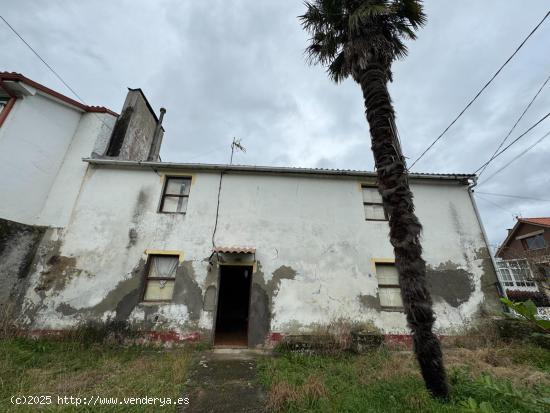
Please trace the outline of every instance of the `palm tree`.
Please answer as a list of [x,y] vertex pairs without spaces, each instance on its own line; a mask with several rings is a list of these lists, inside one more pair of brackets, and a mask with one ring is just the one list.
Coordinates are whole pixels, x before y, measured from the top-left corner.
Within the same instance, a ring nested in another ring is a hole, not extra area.
[[430,294],[426,286],[425,263],[420,242],[421,225],[414,212],[413,197],[408,184],[406,164],[396,133],[393,108],[387,85],[392,80],[391,65],[394,60],[405,57],[408,51],[403,41],[416,38],[415,31],[425,24],[426,19],[420,0],[315,0],[305,3],[307,10],[300,18],[303,28],[312,35],[306,51],[310,63],[318,63],[326,67],[329,75],[335,82],[340,82],[350,76],[361,86],[370,133],[378,181],[378,188],[389,218],[390,240],[394,248],[396,266],[398,270],[402,297],[409,327],[412,331],[414,348],[427,389],[436,397],[448,398],[448,388],[439,340],[432,330],[435,319]]

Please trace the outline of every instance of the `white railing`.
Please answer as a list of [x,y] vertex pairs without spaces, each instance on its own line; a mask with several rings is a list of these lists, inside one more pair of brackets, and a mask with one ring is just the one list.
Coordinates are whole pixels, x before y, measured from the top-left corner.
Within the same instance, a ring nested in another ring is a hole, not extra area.
[[536,317],[541,319],[550,320],[550,307],[537,307],[537,315]]

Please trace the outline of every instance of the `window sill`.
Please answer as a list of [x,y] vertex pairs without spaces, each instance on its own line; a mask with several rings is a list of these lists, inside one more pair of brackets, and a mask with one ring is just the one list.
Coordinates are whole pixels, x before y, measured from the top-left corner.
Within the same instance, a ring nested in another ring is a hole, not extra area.
[[152,301],[142,301],[138,304],[145,306],[151,306],[160,305],[171,304],[174,302],[171,300],[154,300],[156,301],[150,300]]
[[382,305],[381,310],[381,311],[388,312],[399,312],[404,313],[404,308],[402,307],[383,307]]

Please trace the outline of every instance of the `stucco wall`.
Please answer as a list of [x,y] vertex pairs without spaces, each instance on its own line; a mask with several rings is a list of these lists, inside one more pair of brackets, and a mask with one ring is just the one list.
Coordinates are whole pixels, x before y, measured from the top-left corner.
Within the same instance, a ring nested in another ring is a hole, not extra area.
[[80,112],[37,94],[17,99],[13,108],[0,130],[0,173],[3,178],[0,182],[0,191],[2,198],[0,205],[0,217],[28,224],[34,224],[41,210],[75,132],[81,116]]
[[87,166],[81,158],[90,156],[96,141],[104,140],[109,136],[116,117],[105,113],[85,113],[37,93],[33,95],[18,98],[6,121],[0,129],[0,176],[0,191],[2,198],[0,205],[0,217],[30,225],[66,226]]
[[104,113],[84,113],[82,116],[53,183],[43,207],[37,219],[37,224],[54,227],[63,227],[67,225],[88,166],[82,159],[91,155],[93,148],[110,137],[116,118],[112,115]]
[[[92,166],[87,173],[69,224],[66,228],[48,230],[40,247],[20,322],[30,328],[63,328],[89,318],[104,319],[111,317],[130,320],[151,329],[166,328],[185,333],[201,332],[207,337],[213,325],[214,313],[210,302],[205,308],[203,301],[206,289],[217,287],[217,268],[207,261],[213,250],[211,241],[215,218],[219,173],[200,172],[193,175],[187,215],[157,214],[164,177],[149,169],[116,169]],[[403,312],[379,311],[374,260],[394,258],[387,236],[387,222],[365,221],[359,178],[314,177],[232,173],[224,175],[216,240],[217,246],[250,246],[256,249],[252,291],[255,310],[268,312],[268,320],[259,320],[260,327],[273,332],[297,332],[340,318],[372,322],[386,333],[407,333]],[[412,184],[419,217],[424,225],[423,242],[430,284],[434,297],[438,331],[449,333],[461,328],[496,302],[495,276],[466,187],[455,183],[441,184],[425,181]],[[180,251],[184,255],[176,279],[176,289],[172,304],[140,304],[144,265],[147,249]]]

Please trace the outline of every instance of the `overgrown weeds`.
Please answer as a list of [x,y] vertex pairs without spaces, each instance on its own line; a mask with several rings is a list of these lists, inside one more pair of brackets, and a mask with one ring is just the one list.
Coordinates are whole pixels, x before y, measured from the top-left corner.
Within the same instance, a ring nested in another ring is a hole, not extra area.
[[[413,352],[393,352],[383,348],[357,356],[346,354],[335,357],[327,355],[306,355],[288,352],[283,352],[280,357],[262,360],[259,367],[260,378],[269,391],[269,406],[271,411],[290,412],[360,411],[365,412],[460,412],[464,411],[489,412],[510,412],[515,410],[524,413],[541,411],[541,400],[550,396],[550,352],[542,348],[522,343],[505,344],[501,342],[476,348],[448,348],[443,351],[452,389],[451,398],[447,404],[433,399],[425,390]],[[324,390],[308,398],[304,384],[313,377],[319,388]]]
[[[31,411],[30,407],[10,405],[10,397],[16,395],[50,395],[54,397],[61,396],[88,397],[92,396],[107,397],[158,397],[175,399],[182,396],[183,388],[192,351],[187,347],[167,349],[152,346],[87,344],[75,341],[54,339],[30,339],[17,337],[0,341],[0,411],[11,411],[18,412]],[[82,407],[53,405],[44,407],[42,411],[81,411]],[[99,412],[128,411],[128,407],[113,408],[96,406],[93,410]],[[160,406],[132,406],[132,411],[158,411]],[[171,410],[165,407],[162,411],[175,411],[175,407]]]
[[89,321],[82,323],[72,330],[69,330],[65,338],[70,341],[76,341],[85,344],[96,344],[121,345],[129,342],[139,336],[139,330],[135,329],[128,321],[108,319],[105,321]]
[[8,301],[8,302],[0,304],[0,339],[6,338],[10,338],[15,336],[17,332],[16,326],[14,321],[15,319],[15,307],[12,302]]
[[379,330],[371,323],[364,323],[354,322],[340,318],[325,324],[314,324],[307,331],[297,334],[290,334],[286,336],[282,343],[278,345],[276,351],[283,352],[288,351],[305,354],[323,354],[337,356],[352,352],[360,353],[366,350],[380,347],[383,341],[383,336]]

